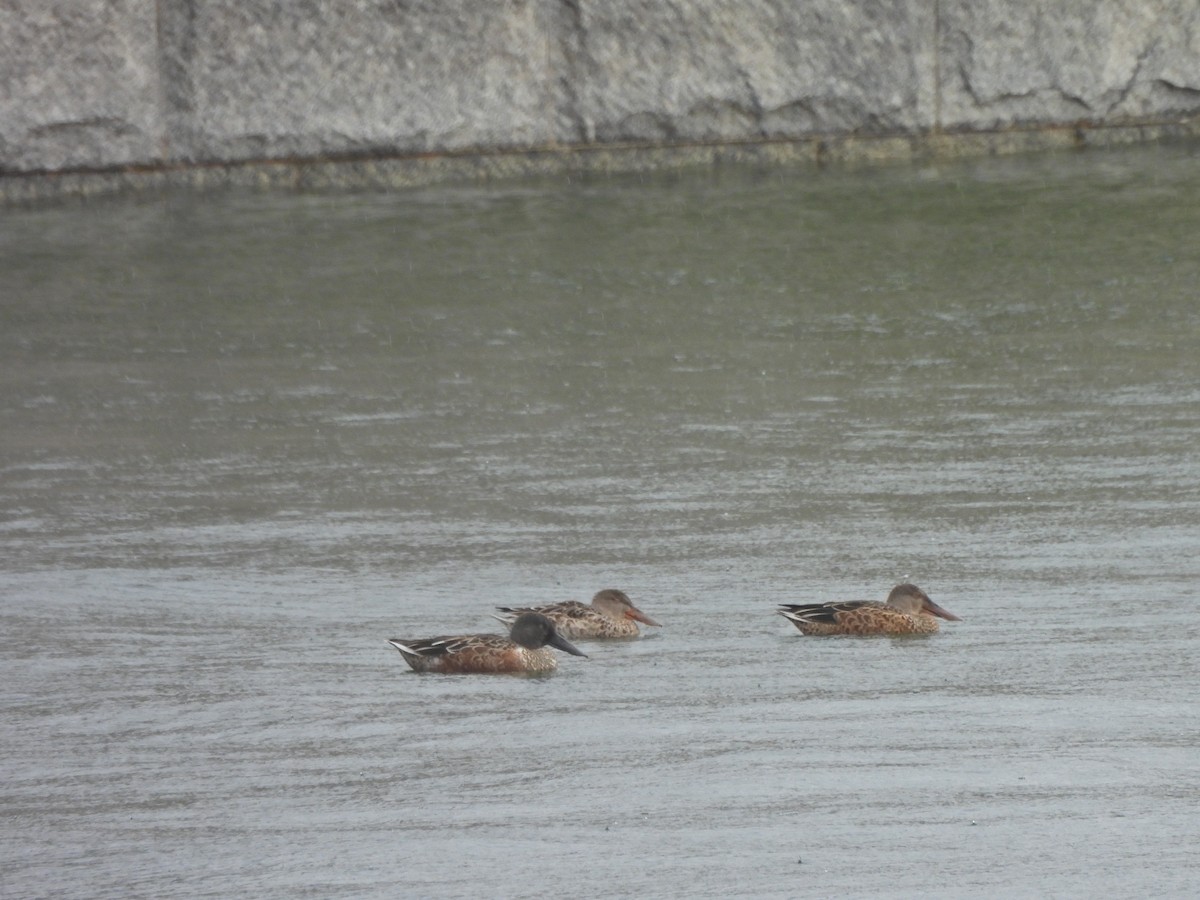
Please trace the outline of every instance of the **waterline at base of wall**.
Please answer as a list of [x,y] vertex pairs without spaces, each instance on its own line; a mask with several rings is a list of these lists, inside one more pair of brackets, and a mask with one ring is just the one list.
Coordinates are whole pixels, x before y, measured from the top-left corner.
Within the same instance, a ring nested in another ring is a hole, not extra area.
[[410,155],[379,153],[319,158],[251,160],[28,173],[0,173],[0,204],[21,204],[48,200],[168,191],[204,191],[226,189],[281,191],[395,190],[443,184],[477,183],[562,175],[607,175],[726,165],[858,167],[1116,147],[1159,142],[1200,140],[1199,117],[1180,120],[1097,125],[1080,123],[1007,128],[1000,130],[884,135],[846,134],[779,140],[566,146]]

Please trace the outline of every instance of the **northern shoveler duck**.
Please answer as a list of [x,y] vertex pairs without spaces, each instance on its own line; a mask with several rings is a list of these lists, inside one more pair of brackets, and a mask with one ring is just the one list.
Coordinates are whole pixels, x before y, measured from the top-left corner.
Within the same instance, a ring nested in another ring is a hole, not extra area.
[[938,617],[952,621],[960,621],[959,617],[947,611],[932,601],[924,591],[912,584],[901,584],[892,589],[886,603],[875,601],[856,601],[801,605],[793,604],[782,604],[778,612],[794,624],[804,635],[878,635],[931,634],[939,631]]
[[636,608],[624,592],[616,589],[604,589],[595,594],[589,606],[573,600],[540,607],[528,608],[497,607],[503,615],[497,617],[503,622],[509,623],[518,615],[530,612],[542,614],[554,622],[560,634],[572,639],[625,638],[639,637],[640,632],[637,623],[659,627],[659,623]]
[[557,667],[557,657],[548,647],[553,647],[578,656],[587,656],[558,633],[553,622],[546,617],[535,613],[519,615],[512,625],[509,636],[486,634],[446,636],[414,640],[392,639],[387,642],[399,651],[407,663],[416,671],[452,674],[490,673],[523,673],[540,674],[554,671]]

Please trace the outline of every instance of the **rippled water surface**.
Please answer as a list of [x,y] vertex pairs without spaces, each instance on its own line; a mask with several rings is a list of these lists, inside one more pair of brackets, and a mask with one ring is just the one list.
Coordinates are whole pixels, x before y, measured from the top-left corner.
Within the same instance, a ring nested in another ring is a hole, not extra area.
[[[1192,147],[859,173],[749,170],[342,196],[182,196],[6,211],[0,223],[0,687],[4,700],[0,826],[4,896],[486,897],[1189,896],[1200,890],[1200,615],[1200,158]],[[664,624],[637,642],[589,644],[550,678],[417,676],[385,639],[496,629],[491,607],[581,599],[612,585]],[[805,638],[772,611],[776,603],[881,597],[899,580],[913,580],[961,619],[928,639]]]

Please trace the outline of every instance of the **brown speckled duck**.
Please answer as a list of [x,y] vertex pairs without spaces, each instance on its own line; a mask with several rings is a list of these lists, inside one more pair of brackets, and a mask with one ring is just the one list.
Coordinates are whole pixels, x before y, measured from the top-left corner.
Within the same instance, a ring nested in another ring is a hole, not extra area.
[[951,621],[959,621],[959,617],[947,611],[932,601],[924,591],[912,584],[901,584],[892,589],[886,602],[870,601],[835,602],[820,604],[782,604],[778,611],[805,635],[886,635],[931,634],[939,631],[938,617]]
[[560,634],[570,639],[631,638],[639,637],[640,632],[637,623],[658,627],[659,623],[639,610],[622,590],[604,589],[595,594],[590,605],[574,601],[567,601],[545,606],[530,608],[499,607],[501,614],[498,618],[507,624],[520,614],[531,612],[542,614],[553,621]]

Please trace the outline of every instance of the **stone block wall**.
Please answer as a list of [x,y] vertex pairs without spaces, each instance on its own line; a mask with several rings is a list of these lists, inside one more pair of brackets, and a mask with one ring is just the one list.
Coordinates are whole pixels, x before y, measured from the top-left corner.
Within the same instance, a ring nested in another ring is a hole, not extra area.
[[360,159],[515,150],[809,139],[842,135],[931,135],[1013,128],[1140,126],[1194,121],[1200,114],[1200,0],[1101,0],[1055,3],[1024,0],[426,0],[7,0],[0,7],[0,176],[284,160]]

